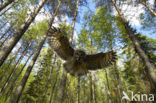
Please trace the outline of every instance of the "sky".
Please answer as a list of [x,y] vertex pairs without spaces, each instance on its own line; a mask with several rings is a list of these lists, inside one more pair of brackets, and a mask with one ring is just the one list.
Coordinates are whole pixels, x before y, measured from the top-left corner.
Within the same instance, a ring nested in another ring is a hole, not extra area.
[[[145,10],[144,10],[142,5],[136,6],[138,7],[124,5],[123,7],[122,5],[122,12],[130,22],[133,27],[137,29],[137,31],[148,36],[149,37],[156,39],[156,33],[152,34],[148,31],[143,31],[145,30],[140,29],[141,27],[141,26],[140,22],[138,18],[139,18],[140,13],[145,13]],[[75,38],[77,39],[78,37],[77,35],[79,34],[81,29],[82,29],[83,25],[82,26],[83,17],[85,14],[85,13],[88,9],[89,8],[83,6],[78,8],[80,20],[79,21],[81,22],[76,22],[75,26],[74,37]],[[45,12],[46,14],[47,15],[43,14],[38,14],[36,18],[35,19],[36,21],[40,21],[47,18],[50,18],[50,14],[47,12]],[[95,12],[96,11],[95,4],[95,3],[91,1],[93,0],[87,0],[88,4],[88,6],[91,10]],[[62,17],[63,19],[67,19],[67,21],[70,23],[68,24],[72,24],[72,20],[68,19],[69,18],[67,17]],[[151,7],[154,3],[154,0],[149,0],[150,4]],[[57,23],[59,22],[57,18],[55,20],[56,23],[53,25],[57,27],[58,26]],[[117,14],[116,10],[114,8],[114,14]],[[43,10],[45,9],[41,9],[41,12],[45,11]],[[133,18],[132,16],[130,17],[127,15],[133,15]],[[21,46],[19,45],[21,44],[17,44],[17,47]],[[12,50],[17,50],[17,48],[15,48]],[[155,22],[156,24],[156,21],[154,21]]]
[[[150,35],[148,31],[144,31],[140,29],[141,25],[139,20],[138,18],[140,14],[140,13],[144,13],[145,12],[142,6],[136,7],[129,6],[128,8],[126,5],[122,7],[122,11],[125,15],[128,20],[129,20],[133,27],[137,29],[137,30],[143,34],[147,35],[149,37],[155,38],[156,40],[156,34],[152,34],[151,36],[151,33]],[[81,22],[76,22],[75,27],[74,38],[76,38],[77,40],[78,36],[77,35],[79,34],[81,29],[82,29],[83,25],[82,24],[83,17],[85,14],[85,13],[88,9],[89,8],[82,6],[84,7],[80,7],[78,8],[80,20],[79,21]],[[45,14],[38,14],[36,18],[35,17],[35,21],[43,21],[41,20],[51,17],[48,15],[50,15],[47,11],[45,16]],[[95,5],[96,4],[91,1],[93,0],[87,0],[88,2],[88,6],[91,10],[95,12],[96,10]],[[13,49],[14,52],[19,48],[21,44],[19,43],[15,46],[17,47]],[[70,24],[72,24],[72,20],[71,20],[64,16],[65,17],[61,17],[64,19],[68,19],[67,20],[69,23]],[[53,25],[57,27],[58,26],[58,22],[59,22],[57,18],[55,18],[55,22],[57,22]],[[118,65],[122,66],[122,60],[118,60],[121,62],[118,62]],[[127,16],[131,14],[131,15],[135,15],[134,16],[130,18],[130,17]],[[150,0],[151,5],[154,1],[155,0]],[[118,14],[117,13],[114,8],[114,14]],[[45,10],[43,9],[40,11],[42,12]]]
[[[132,25],[132,27],[137,29],[138,32],[152,38],[156,39],[156,33],[151,33],[151,31],[146,31],[142,29],[141,28],[141,23],[139,19],[139,17],[141,13],[145,13],[144,6],[142,5],[137,6],[131,5],[129,5],[129,6],[125,4],[125,6],[124,4],[121,8],[122,13],[123,13],[127,20],[129,20],[131,25]],[[85,13],[88,9],[88,8],[84,6],[80,6],[78,9],[79,13],[80,14],[78,14],[80,18],[79,22],[76,22],[75,27],[74,37],[77,38],[77,34],[79,34],[81,29],[82,29],[83,25],[83,17],[85,14]],[[96,11],[95,4],[92,0],[87,0],[88,4],[87,4],[90,9],[94,12]],[[36,18],[35,20],[39,21],[44,19],[48,17],[48,19],[50,14],[47,13],[47,15],[39,14]],[[70,23],[68,24],[72,24],[72,20],[67,17],[63,17],[63,19],[68,19],[66,20]],[[154,0],[149,0],[150,5],[148,5],[152,7],[154,3]],[[117,13],[115,9],[114,10],[114,14],[117,15]],[[55,23],[54,26],[57,26],[57,23]],[[57,17],[55,21],[58,21]],[[43,9],[40,11],[44,11]],[[156,24],[156,21],[154,21],[155,22]]]
[[[132,27],[137,29],[137,31],[149,37],[156,39],[156,33],[151,33],[151,31],[146,31],[142,29],[141,28],[141,23],[139,19],[139,17],[141,13],[145,13],[145,11],[143,7],[143,5],[135,6],[137,7],[133,6],[127,6],[125,3],[125,5],[121,7],[122,12],[125,16],[128,21],[129,19],[131,26],[132,24]],[[85,14],[85,12],[89,9],[85,7],[81,7],[77,9],[79,10],[80,21],[82,21],[83,17]],[[91,10],[95,12],[96,10],[94,1],[93,3],[92,0],[88,0],[88,5],[90,9],[91,7]],[[82,28],[82,22],[78,22],[80,23],[76,23],[75,28],[78,33],[79,33]],[[150,6],[152,7],[154,3],[154,0],[149,0],[150,4],[151,4]],[[116,10],[114,8],[114,14],[117,14]],[[128,16],[131,15],[133,16]],[[156,21],[154,21],[155,22],[156,24]]]

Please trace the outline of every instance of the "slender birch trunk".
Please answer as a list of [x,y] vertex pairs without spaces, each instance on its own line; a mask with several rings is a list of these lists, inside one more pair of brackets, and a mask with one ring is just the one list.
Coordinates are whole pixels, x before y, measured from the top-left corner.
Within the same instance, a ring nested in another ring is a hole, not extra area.
[[35,12],[31,13],[27,21],[24,22],[20,27],[14,34],[12,38],[6,43],[5,43],[3,48],[1,49],[0,50],[0,67],[2,65],[8,56],[10,52],[11,52],[14,47],[18,42],[26,31],[35,18],[37,14],[38,14],[40,10],[43,6],[44,4],[47,0],[42,0],[38,5],[34,11]]
[[79,3],[79,0],[77,0],[76,8],[75,11],[72,24],[72,28],[69,41],[72,42],[73,41],[73,37],[74,33],[75,23],[77,15]]
[[139,2],[143,5],[155,16],[156,16],[156,12],[149,7],[146,3],[145,0],[139,0]]

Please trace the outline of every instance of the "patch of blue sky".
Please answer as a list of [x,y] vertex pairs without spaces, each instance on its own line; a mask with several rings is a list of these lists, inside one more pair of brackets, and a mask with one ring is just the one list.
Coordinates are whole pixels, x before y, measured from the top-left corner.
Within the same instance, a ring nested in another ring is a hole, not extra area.
[[[79,18],[80,16],[79,20],[80,18],[79,22],[76,22],[75,27],[75,29],[78,33],[79,35],[81,28],[82,30],[83,24],[83,18],[85,14],[89,9],[93,11],[94,13],[96,11],[95,4],[96,3],[91,0],[88,0],[88,2],[87,7],[83,6],[82,6],[78,8],[79,14]],[[151,38],[156,39],[156,31],[155,33],[152,31],[155,31],[151,28],[150,30],[146,30],[141,28],[142,26],[141,25],[138,17],[134,18],[136,20],[129,20],[132,25],[133,28],[136,28],[137,32],[138,32]],[[67,20],[71,25],[72,21],[71,19],[67,19]],[[134,10],[133,12],[132,10],[133,14],[137,13],[138,12]],[[126,12],[122,12],[125,13],[127,13],[127,15],[128,17],[128,13],[127,12],[130,12],[128,11]],[[152,4],[152,0],[150,0],[151,2]],[[155,21],[152,22],[156,23]],[[137,16],[139,15],[137,14],[136,14]]]

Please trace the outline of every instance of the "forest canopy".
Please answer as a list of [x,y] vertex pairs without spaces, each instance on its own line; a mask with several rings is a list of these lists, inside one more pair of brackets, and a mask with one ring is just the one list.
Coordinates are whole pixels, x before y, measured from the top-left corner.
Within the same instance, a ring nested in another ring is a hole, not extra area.
[[[156,0],[0,0],[0,103],[129,103],[133,102],[152,103],[156,100]],[[66,72],[63,66],[64,61],[52,50],[48,44],[48,33],[51,27],[61,28],[65,32],[64,35],[68,37],[71,45],[74,49],[79,49],[83,50],[88,54],[94,54],[102,52],[115,51],[117,54],[117,58],[116,62],[112,64],[112,66],[98,70],[93,70],[82,76],[73,76]]]

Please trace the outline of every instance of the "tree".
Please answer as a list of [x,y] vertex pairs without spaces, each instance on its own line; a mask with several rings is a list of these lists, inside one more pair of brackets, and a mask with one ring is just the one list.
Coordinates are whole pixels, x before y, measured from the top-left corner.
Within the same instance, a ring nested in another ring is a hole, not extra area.
[[77,0],[76,7],[73,19],[72,26],[73,30],[72,28],[71,33],[69,41],[72,42],[73,40],[74,31],[75,23],[77,15],[79,3],[80,0]]
[[30,42],[25,48],[22,53],[20,57],[17,61],[14,67],[13,69],[12,67],[12,70],[9,76],[3,86],[1,90],[1,93],[3,93],[5,89],[8,84],[8,83],[14,74],[16,70],[19,63],[20,63],[27,51],[26,50],[31,46],[32,42],[30,40]]
[[27,81],[29,76],[36,61],[41,50],[46,39],[46,36],[44,36],[42,41],[40,42],[38,50],[37,50],[32,59],[25,73],[25,74],[20,83],[17,87],[14,93],[13,94],[13,95],[10,100],[10,103],[18,103],[19,100],[21,96],[23,90]]
[[78,77],[77,90],[77,103],[80,103],[80,77]]
[[134,35],[135,31],[131,28],[128,22],[123,15],[116,4],[115,0],[112,0],[113,3],[119,15],[122,22],[125,27],[127,34],[131,40],[136,50],[136,51],[140,57],[143,61],[146,67],[146,71],[148,75],[152,81],[155,86],[156,84],[156,74],[154,70],[155,68],[150,62],[148,57],[147,57],[145,53],[142,49],[139,42],[135,37]]
[[[0,89],[2,92],[0,95],[0,102],[5,103],[15,103],[19,102],[26,103],[75,103],[105,103],[109,102],[116,103],[125,103],[130,102],[122,99],[123,90],[129,97],[131,95],[131,91],[138,96],[142,94],[155,94],[155,86],[149,77],[147,66],[145,66],[145,62],[139,54],[137,46],[128,34],[132,34],[139,42],[141,48],[148,59],[151,65],[156,66],[156,56],[155,23],[153,22],[156,18],[148,9],[152,9],[155,10],[155,7],[146,8],[141,2],[141,1],[145,2],[147,6],[153,5],[151,2],[143,0],[116,0],[117,7],[121,9],[120,13],[124,11],[124,17],[125,22],[123,22],[119,15],[116,14],[113,3],[109,0],[97,0],[86,2],[86,0],[47,0],[37,14],[37,15],[24,32],[13,48],[5,59],[0,67]],[[65,34],[70,40],[71,45],[76,49],[81,49],[88,54],[94,54],[113,50],[117,52],[117,61],[110,67],[95,71],[89,71],[89,73],[80,77],[76,77],[64,72],[62,64],[64,61],[57,57],[47,43],[47,34],[51,26],[59,27],[62,30],[66,32]],[[12,39],[17,32],[21,30],[21,25],[25,25],[34,13],[35,6],[39,6],[39,2],[44,0],[15,0],[4,8],[0,13],[0,52],[6,47],[6,43]],[[136,25],[130,19],[132,16],[141,23],[140,24],[139,28],[134,29]],[[0,0],[0,7],[3,5],[10,0]],[[140,6],[143,11],[140,15],[132,10],[140,10]],[[131,7],[131,11],[126,11],[125,7]],[[73,32],[75,27],[76,27],[77,32]],[[78,11],[82,11],[80,15],[79,15]],[[76,37],[74,33],[78,34]],[[136,96],[137,100],[140,99]]]
[[13,0],[9,0],[6,2],[1,6],[0,7],[0,11],[1,11],[6,7],[13,2],[15,1]]
[[52,74],[54,67],[54,66],[56,62],[56,55],[54,55],[54,59],[52,63],[51,62],[51,67],[50,72],[48,78],[48,80],[46,84],[44,92],[42,98],[40,102],[42,102],[46,95],[48,89],[48,85],[49,85],[52,78]]
[[0,50],[0,66],[1,66],[8,56],[11,51],[23,35],[28,28],[29,26],[35,18],[38,13],[46,1],[47,0],[42,0],[35,9],[33,13],[30,13],[32,14],[28,17],[27,21],[22,24],[19,29],[15,32],[13,37],[6,43],[5,43],[3,48],[1,49]]
[[11,85],[6,94],[5,98],[7,99],[15,87],[19,78],[20,78],[20,76],[22,73],[25,67],[32,56],[33,56],[34,52],[33,50],[32,52],[27,59],[24,65],[22,66],[20,71],[15,78],[11,84]]
[[[53,52],[50,48],[46,47],[47,48],[42,49],[40,56],[38,59],[36,67],[33,68],[39,68],[39,69],[36,75],[35,74],[35,79],[30,83],[29,87],[24,94],[23,98],[21,99],[24,101],[21,101],[25,103],[27,102],[31,103],[38,102],[45,102],[46,98],[47,100],[46,95],[47,91],[46,89],[52,85],[50,85],[51,79],[50,81],[49,77],[51,78],[53,77],[52,75],[52,71],[55,67],[55,57],[53,56]],[[47,79],[49,83],[47,85]],[[47,76],[48,74],[49,76]]]
[[55,80],[53,85],[51,89],[50,96],[49,103],[52,103],[54,92],[54,91],[56,88],[56,84],[58,80],[59,73],[61,66],[61,64],[59,64],[59,66],[56,72]]
[[[62,103],[63,101],[63,97],[65,89],[66,82],[67,76],[67,74],[64,69],[63,72],[62,77],[60,85],[60,89],[58,93],[58,100],[57,98],[58,102],[58,103]],[[79,0],[77,0],[76,9],[75,8],[74,18],[72,23],[72,27],[71,30],[72,31],[69,37],[69,41],[72,42],[73,38],[74,33],[73,35],[74,31],[73,33],[74,30],[76,17],[77,16],[77,12],[79,3]]]
[[50,27],[51,29],[52,22],[53,24],[54,19],[57,14],[58,10],[61,5],[61,0],[58,4],[58,5],[49,23],[49,25],[48,29],[46,33],[46,35],[44,35],[38,47],[38,49],[34,55],[27,69],[25,74],[20,83],[17,87],[16,90],[13,95],[10,101],[11,103],[14,102],[18,102],[24,88],[26,83],[29,76],[36,61],[39,55],[42,48],[47,37],[48,31]]
[[156,12],[153,11],[155,10],[153,10],[147,5],[145,0],[139,0],[139,2],[143,5],[155,16],[156,16]]

